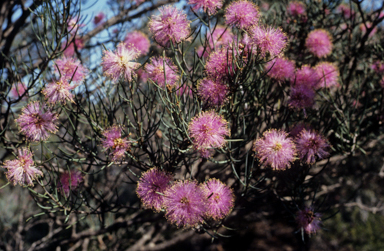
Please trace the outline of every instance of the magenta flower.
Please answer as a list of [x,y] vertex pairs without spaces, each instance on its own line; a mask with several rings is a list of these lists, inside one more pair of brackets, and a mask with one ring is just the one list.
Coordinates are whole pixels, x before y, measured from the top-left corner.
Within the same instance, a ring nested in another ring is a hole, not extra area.
[[278,81],[283,81],[292,79],[294,76],[295,68],[295,64],[293,61],[283,58],[275,58],[275,59],[266,63],[265,67],[265,71],[268,71],[267,75],[272,78]]
[[57,127],[55,124],[58,118],[58,116],[50,111],[51,110],[46,110],[45,106],[38,102],[30,102],[27,106],[23,108],[22,113],[16,121],[19,124],[20,130],[23,134],[25,134],[28,139],[34,141],[42,141],[47,140],[51,133],[55,133],[57,131]]
[[382,62],[378,60],[376,61],[371,65],[371,69],[373,69],[376,73],[380,74],[384,73],[384,62]]
[[219,148],[225,145],[226,142],[224,137],[230,135],[230,132],[228,128],[228,122],[223,118],[219,115],[212,111],[203,112],[193,118],[189,125],[188,129],[190,138],[192,138],[193,143],[196,149],[207,148]]
[[325,158],[329,156],[328,150],[329,146],[324,138],[319,134],[313,131],[303,129],[299,135],[296,139],[296,148],[300,158],[302,160],[308,164],[311,164],[315,162],[316,155],[320,160]]
[[166,85],[175,86],[177,83],[179,79],[178,71],[177,67],[173,64],[172,60],[166,57],[152,57],[151,59],[151,63],[146,65],[145,69],[148,74],[148,78],[150,78],[151,79],[161,87],[165,87]]
[[182,11],[173,6],[167,6],[163,7],[159,7],[160,15],[156,16],[152,16],[152,18],[149,23],[149,30],[153,33],[155,41],[159,43],[162,46],[169,46],[170,42],[175,43],[179,43],[187,39],[191,32],[190,27],[190,21],[187,20],[186,14]]
[[231,26],[235,26],[239,28],[240,29],[247,29],[251,27],[252,26],[257,25],[259,18],[260,15],[258,7],[252,2],[245,0],[241,0],[233,2],[226,8],[225,13],[226,24]]
[[306,7],[304,3],[296,1],[293,1],[289,3],[287,9],[289,15],[292,16],[296,17],[297,16],[304,15],[306,11]]
[[75,88],[75,86],[71,86],[66,80],[62,79],[59,80],[51,83],[46,87],[42,90],[42,92],[45,96],[47,99],[48,103],[53,104],[60,103],[64,103],[68,100],[72,102],[74,102],[73,98],[73,94],[70,93],[70,89],[71,90]]
[[69,82],[71,80],[74,82],[79,82],[83,81],[88,71],[81,63],[78,59],[73,58],[69,58],[64,56],[60,59],[56,60],[57,69],[55,67],[55,71],[59,73],[61,76],[61,78]]
[[147,36],[143,33],[139,31],[134,31],[132,32],[127,34],[124,41],[126,45],[133,45],[139,52],[140,50],[140,56],[144,56],[148,54],[149,52],[150,46],[150,42]]
[[198,82],[197,91],[202,100],[203,100],[212,106],[221,106],[225,101],[227,97],[227,95],[229,91],[228,86],[218,80],[215,81],[210,79],[204,78]]
[[[63,42],[62,45],[62,50],[64,50],[63,54],[67,57],[71,57],[73,56],[75,52],[75,47],[77,51],[80,51],[83,47],[84,49],[84,43],[82,39],[77,39],[77,38],[73,40],[75,41],[71,41],[67,48],[64,47],[66,46],[66,42]],[[65,51],[64,49],[65,48]]]
[[125,152],[130,150],[131,142],[126,139],[122,138],[121,133],[121,129],[117,126],[112,126],[112,127],[108,129],[103,132],[104,139],[101,140],[104,148],[106,150],[111,149],[112,161],[116,161],[120,160],[124,157],[125,153]]
[[305,208],[305,209],[298,211],[296,216],[296,220],[300,228],[306,230],[304,231],[308,234],[316,233],[316,231],[320,229],[321,219],[320,220],[321,214],[319,213],[314,213],[312,208]]
[[217,10],[217,9],[221,9],[223,5],[223,0],[189,0],[189,4],[193,6],[191,7],[195,10],[199,10],[202,9],[210,15],[212,15],[216,14]]
[[83,182],[83,178],[80,171],[72,171],[70,172],[66,172],[62,174],[61,174],[58,185],[59,191],[61,191],[67,198],[70,194],[70,191],[74,191],[75,189],[79,187],[79,185]]
[[38,177],[44,174],[34,166],[34,162],[32,156],[32,154],[28,148],[22,148],[18,150],[18,157],[14,160],[5,160],[2,167],[7,169],[6,175],[8,180],[15,185],[18,183],[20,185],[34,186],[33,181]]
[[138,182],[136,192],[138,196],[141,200],[143,204],[145,209],[152,209],[159,212],[163,206],[164,193],[170,186],[172,179],[172,174],[166,172],[157,168],[153,168],[143,173],[139,181]]
[[182,226],[186,228],[195,226],[203,221],[203,217],[206,213],[207,208],[207,204],[206,199],[203,192],[201,188],[196,181],[184,180],[186,181],[179,181],[165,191],[164,195],[165,193],[163,204],[166,210],[166,214],[165,215],[168,220],[175,224],[179,227]]
[[307,36],[305,45],[311,53],[320,58],[325,57],[331,54],[333,46],[332,41],[331,34],[330,36],[329,32],[323,29],[318,29],[311,31]]
[[215,51],[214,51],[210,54],[205,66],[206,72],[209,78],[216,80],[220,80],[225,81],[228,77],[228,75],[232,75],[235,69],[234,68],[235,63],[231,61],[233,61],[232,52],[227,50],[228,49],[223,49]]
[[12,97],[12,99],[17,99],[22,96],[26,93],[26,96],[23,97],[29,96],[27,95],[29,94],[25,92],[27,91],[27,86],[23,83],[17,83],[13,85],[10,91],[10,93]]
[[253,151],[255,151],[256,155],[260,162],[271,167],[276,170],[283,170],[289,168],[291,164],[295,159],[296,154],[295,145],[293,141],[289,138],[287,133],[283,131],[279,130],[272,129],[264,132],[263,137],[256,140],[253,146]]
[[97,25],[101,23],[99,22],[102,22],[105,17],[105,14],[102,12],[100,12],[95,16],[93,21],[94,25]]
[[270,27],[267,28],[258,26],[254,26],[250,28],[250,35],[252,43],[255,46],[260,50],[261,56],[265,57],[268,53],[272,57],[278,57],[282,55],[282,53],[286,46],[287,42],[287,38],[280,28],[277,29]]
[[294,78],[291,78],[291,85],[297,87],[305,86],[310,88],[314,88],[318,83],[319,79],[319,77],[314,69],[307,65],[303,65],[301,68],[296,71]]
[[107,50],[102,58],[103,62],[101,63],[103,67],[104,74],[112,79],[112,81],[117,81],[122,75],[126,80],[131,81],[132,79],[132,75],[135,76],[136,75],[134,71],[141,65],[135,62],[130,62],[135,59],[139,56],[139,51],[135,47],[129,46],[122,42],[118,44],[117,48],[115,53]]
[[332,63],[327,62],[323,62],[321,63],[320,63],[315,66],[315,70],[318,77],[319,81],[316,86],[318,88],[324,87],[328,88],[335,87],[339,85],[338,83],[339,71],[336,65]]
[[201,185],[205,196],[207,199],[207,213],[206,211],[207,216],[212,218],[215,220],[219,220],[229,215],[233,208],[234,204],[234,196],[233,191],[219,180],[217,179],[210,179]]
[[304,85],[298,86],[292,86],[290,92],[290,99],[288,103],[292,108],[303,109],[312,107],[314,103],[315,92],[313,88]]

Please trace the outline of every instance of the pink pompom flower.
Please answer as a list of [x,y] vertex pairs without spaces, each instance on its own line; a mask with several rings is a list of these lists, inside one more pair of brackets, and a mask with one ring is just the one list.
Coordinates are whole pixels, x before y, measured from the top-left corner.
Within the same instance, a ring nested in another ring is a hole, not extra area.
[[103,12],[99,12],[94,18],[93,21],[94,25],[97,25],[101,23],[105,17],[105,14]]
[[309,88],[313,88],[318,84],[319,78],[315,70],[311,67],[307,65],[303,65],[301,68],[296,71],[294,78],[291,78],[291,85],[295,87],[299,87],[304,86]]
[[140,67],[140,64],[135,62],[130,62],[138,58],[139,52],[135,47],[129,46],[122,42],[118,44],[116,51],[114,53],[108,50],[104,51],[104,55],[102,59],[103,61],[101,64],[103,67],[104,74],[112,79],[112,81],[117,81],[122,75],[126,80],[131,81],[133,76],[137,75],[133,71]]
[[317,57],[322,58],[327,56],[331,54],[333,46],[332,42],[332,38],[328,31],[327,31],[323,29],[318,29],[311,31],[307,36],[305,45],[311,53]]
[[138,182],[136,192],[138,196],[141,200],[143,204],[145,209],[152,209],[157,212],[158,212],[163,208],[164,193],[170,186],[172,179],[172,174],[166,172],[157,168],[153,168],[143,173],[139,181]]
[[302,15],[304,15],[306,11],[306,7],[304,3],[303,2],[293,1],[289,3],[287,9],[289,15],[295,17]]
[[201,188],[196,181],[185,180],[183,181],[179,181],[165,191],[164,195],[165,193],[163,204],[166,210],[166,214],[165,215],[168,220],[175,224],[179,227],[183,227],[187,228],[195,226],[203,221],[203,217],[206,213],[207,209],[207,205],[206,198]]
[[217,148],[224,146],[226,142],[224,137],[230,135],[230,132],[228,128],[228,122],[223,118],[219,115],[212,111],[206,111],[208,112],[203,112],[193,118],[189,125],[188,129],[190,138],[191,138],[196,149]]
[[71,86],[66,80],[62,79],[59,80],[51,83],[42,90],[42,92],[45,96],[47,98],[47,102],[51,104],[61,103],[65,103],[67,100],[73,102],[74,102],[73,98],[73,94],[69,91],[75,88],[75,86]]
[[290,90],[290,98],[288,103],[290,107],[298,109],[303,109],[312,107],[315,101],[314,99],[315,95],[315,93],[314,89],[305,85],[300,85],[302,86],[292,86]]
[[266,63],[265,68],[265,70],[268,71],[267,75],[272,78],[277,80],[278,81],[283,81],[292,79],[294,77],[295,69],[295,64],[293,61],[283,58],[276,58]]
[[258,7],[252,2],[245,0],[238,0],[240,1],[235,1],[233,2],[226,8],[225,13],[226,24],[231,26],[235,26],[239,28],[240,29],[247,29],[257,24],[259,20],[260,13]]
[[320,63],[315,66],[315,70],[319,80],[315,87],[320,88],[325,87],[327,88],[336,87],[339,85],[338,82],[339,72],[338,68],[335,64],[327,62],[324,62]]
[[179,79],[179,76],[177,67],[173,64],[172,60],[166,57],[152,57],[151,59],[151,63],[146,65],[145,69],[148,74],[148,78],[149,78],[163,88],[167,85],[174,86],[176,85]]
[[253,45],[257,47],[260,51],[261,56],[265,57],[268,53],[272,57],[280,57],[285,49],[287,42],[287,37],[280,28],[274,29],[276,28],[269,27],[267,28],[259,26],[253,26],[250,30],[250,34],[251,40]]
[[38,177],[44,174],[34,166],[34,162],[32,156],[32,154],[28,148],[22,148],[18,150],[18,157],[14,160],[5,160],[2,167],[7,169],[6,175],[8,180],[14,185],[18,184],[22,186],[26,185],[31,187],[34,186],[33,181]]
[[79,82],[83,81],[88,71],[81,63],[80,60],[70,57],[72,58],[66,57],[65,56],[55,61],[57,68],[55,68],[55,70],[60,76],[61,74],[61,78],[67,81]]
[[311,164],[315,162],[316,156],[321,160],[329,156],[328,150],[329,146],[323,136],[314,131],[303,129],[300,133],[296,140],[296,148],[300,158],[302,160],[308,164]]
[[221,9],[223,5],[223,0],[189,0],[188,4],[192,5],[192,9],[197,10],[204,9],[202,10],[206,12],[210,15],[212,15],[216,14],[217,10],[217,9]]
[[209,78],[216,80],[221,80],[223,81],[227,79],[229,75],[233,75],[235,69],[237,69],[233,67],[236,65],[233,61],[232,52],[229,50],[223,48],[223,49],[211,52],[205,66],[206,72]]
[[57,127],[55,124],[58,119],[57,114],[52,113],[50,110],[46,109],[46,106],[38,102],[30,102],[27,106],[23,108],[22,113],[16,121],[20,128],[21,133],[25,134],[28,139],[32,141],[43,141],[49,138],[50,133],[56,133]]
[[[62,45],[62,49],[64,50],[63,55],[67,57],[72,57],[74,55],[75,51],[75,48],[78,52],[79,51],[84,48],[84,43],[82,39],[78,38],[77,38],[73,40],[75,41],[71,41],[67,48],[64,47],[66,46],[66,42],[63,42]],[[64,49],[65,48],[65,51]]]
[[257,140],[256,141],[253,146],[253,151],[257,154],[255,155],[259,160],[259,161],[265,165],[269,166],[276,170],[284,170],[290,167],[291,163],[296,159],[296,152],[295,145],[292,139],[289,138],[287,133],[283,131],[279,130],[272,129],[264,132],[262,137]]
[[149,23],[149,29],[152,33],[156,42],[165,47],[169,46],[170,42],[175,43],[179,43],[187,39],[191,32],[190,27],[190,21],[187,20],[186,14],[182,11],[173,6],[167,6],[163,7],[159,7],[160,15],[154,16],[153,15]]
[[77,171],[72,171],[68,172],[62,173],[60,177],[58,187],[60,192],[61,191],[67,198],[70,194],[70,191],[72,191],[76,190],[83,181],[83,178],[81,172]]
[[221,106],[225,101],[227,97],[227,95],[229,91],[228,86],[218,80],[213,80],[205,78],[198,82],[197,91],[202,100],[203,100],[212,106]]
[[117,126],[112,126],[112,127],[106,130],[102,133],[104,137],[101,141],[104,148],[106,150],[111,149],[112,161],[117,161],[121,160],[124,156],[126,151],[129,151],[131,146],[131,142],[124,138],[122,138],[121,132],[121,128]]
[[321,214],[319,213],[315,213],[312,208],[305,208],[305,209],[298,211],[296,216],[296,220],[300,228],[304,230],[307,234],[310,234],[315,233],[320,229],[321,219],[320,220]]
[[219,220],[229,215],[233,208],[234,204],[234,196],[233,191],[219,180],[217,179],[210,179],[202,184],[202,189],[207,200],[207,213],[206,211],[207,216],[215,220]]
[[148,54],[149,52],[150,46],[150,42],[147,36],[143,33],[139,31],[134,31],[132,32],[127,34],[124,41],[126,45],[131,45],[135,47],[139,52],[140,50],[140,56],[144,56]]

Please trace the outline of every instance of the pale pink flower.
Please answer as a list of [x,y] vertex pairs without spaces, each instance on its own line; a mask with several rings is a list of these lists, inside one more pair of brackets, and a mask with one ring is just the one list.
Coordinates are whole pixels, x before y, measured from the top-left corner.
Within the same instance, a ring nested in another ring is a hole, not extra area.
[[103,12],[99,12],[94,18],[93,21],[94,25],[97,25],[101,23],[105,17],[105,14]]
[[153,15],[148,25],[150,30],[154,36],[155,41],[162,46],[169,46],[170,42],[175,43],[179,43],[187,39],[191,32],[190,27],[190,21],[187,20],[186,14],[182,11],[173,6],[167,6],[163,7],[159,7],[160,15],[154,16]]
[[104,148],[106,150],[110,149],[111,151],[110,155],[112,155],[112,161],[117,161],[121,160],[124,156],[126,151],[129,151],[132,143],[125,138],[122,138],[121,132],[121,128],[117,126],[112,126],[112,127],[104,131],[103,134],[104,138],[101,141]]
[[71,172],[66,172],[62,174],[61,174],[58,185],[59,191],[61,191],[67,198],[70,194],[70,191],[72,191],[76,190],[83,181],[83,179],[82,175],[80,171],[69,171]]
[[55,133],[57,131],[57,127],[55,124],[58,118],[57,114],[52,113],[51,111],[46,109],[46,106],[38,102],[30,102],[26,107],[22,109],[22,113],[16,121],[20,128],[21,133],[25,134],[28,139],[34,141],[42,141],[47,140],[51,133]]
[[61,58],[56,60],[55,62],[57,66],[58,67],[54,69],[60,76],[61,74],[61,78],[67,81],[79,82],[83,81],[88,71],[81,63],[78,59],[70,57],[65,57],[65,56]]
[[[83,47],[84,49],[84,43],[82,39],[75,38],[73,42],[72,40],[66,49],[65,46],[66,46],[66,42],[63,42],[62,45],[61,49],[64,50],[63,55],[67,57],[71,57],[73,56],[75,52],[75,47],[77,51],[80,51]],[[65,48],[65,51],[64,49]]]
[[61,79],[48,84],[42,91],[42,92],[47,99],[47,102],[51,104],[61,103],[65,103],[67,100],[73,102],[74,102],[73,98],[73,94],[69,91],[75,88],[75,86],[71,86],[66,80],[62,79]]
[[163,204],[164,194],[165,190],[170,187],[172,179],[172,174],[164,171],[157,168],[153,168],[143,173],[140,179],[137,184],[136,192],[138,196],[141,200],[143,204],[145,209],[152,209],[158,212],[163,208]]
[[295,63],[292,61],[285,58],[276,58],[265,64],[265,71],[268,71],[267,75],[272,78],[278,80],[276,81],[281,81],[290,80],[294,77],[295,73]]
[[314,131],[303,129],[300,133],[296,139],[296,148],[300,158],[302,160],[308,164],[313,164],[316,160],[316,155],[320,160],[329,156],[328,150],[329,146],[327,142],[323,137],[323,136]]
[[140,53],[140,56],[144,56],[148,54],[149,52],[150,46],[150,42],[147,36],[143,33],[139,31],[134,31],[127,34],[124,41],[126,44],[127,45],[131,45],[135,47]]
[[138,50],[134,47],[130,46],[127,47],[123,42],[118,44],[116,51],[114,53],[108,50],[104,51],[104,55],[102,59],[102,63],[104,74],[112,79],[112,81],[117,81],[120,77],[124,77],[126,80],[131,81],[133,76],[137,74],[133,71],[140,67],[140,64],[135,62],[130,62],[137,58],[139,54]]
[[305,209],[298,211],[296,216],[296,220],[300,228],[306,230],[304,231],[308,234],[316,233],[316,231],[320,229],[321,219],[320,220],[321,214],[319,213],[314,213],[312,208],[305,208]]
[[216,14],[217,10],[217,9],[221,9],[223,5],[223,0],[189,0],[189,4],[193,6],[191,7],[195,10],[199,10],[202,9],[210,15],[212,15]]
[[330,55],[332,52],[333,45],[332,42],[332,38],[329,32],[323,29],[317,29],[312,31],[307,35],[306,42],[305,44],[309,51],[317,57],[321,58]]
[[255,155],[259,160],[259,161],[265,165],[269,166],[276,170],[283,170],[289,168],[291,164],[295,159],[296,153],[295,145],[292,139],[288,137],[288,134],[284,131],[272,129],[264,132],[263,137],[256,140],[253,146],[253,151],[257,154]]
[[145,69],[148,74],[148,78],[149,78],[156,83],[161,87],[165,87],[166,85],[175,86],[177,83],[179,79],[178,68],[173,64],[172,60],[166,57],[152,57],[151,59],[151,63],[146,65]]
[[229,215],[233,208],[234,204],[234,196],[233,191],[218,179],[210,179],[201,185],[204,194],[207,199],[207,213],[206,211],[207,216],[215,220],[219,220]]
[[22,148],[18,150],[18,157],[14,160],[5,160],[2,167],[7,169],[6,175],[8,180],[14,185],[18,184],[22,186],[26,185],[29,186],[34,186],[33,181],[38,177],[44,174],[34,166],[34,162],[32,156],[32,154],[28,148]]
[[267,28],[259,26],[254,26],[250,28],[250,34],[251,40],[253,45],[257,47],[260,51],[261,56],[265,57],[268,53],[272,57],[280,57],[285,49],[287,42],[287,38],[280,28],[277,29],[270,27]]
[[203,221],[203,217],[206,213],[207,207],[206,203],[206,199],[203,192],[201,188],[196,181],[184,180],[186,181],[179,181],[165,191],[164,196],[163,204],[166,210],[166,214],[165,215],[168,220],[175,224],[179,227],[183,227],[187,228],[195,226]]
[[306,11],[306,7],[304,3],[303,2],[293,1],[289,3],[287,9],[289,15],[292,16],[296,17],[297,16],[304,15]]
[[226,84],[218,80],[213,80],[205,78],[198,82],[197,89],[197,91],[202,100],[213,106],[221,106],[225,101],[227,97],[229,90]]
[[338,68],[335,64],[327,62],[323,62],[321,63],[320,63],[315,66],[315,70],[318,77],[319,81],[316,85],[316,88],[320,88],[324,87],[329,88],[333,87],[337,87],[339,84],[338,85],[339,72]]
[[225,13],[226,24],[231,26],[235,26],[240,29],[247,29],[251,27],[252,26],[257,25],[259,18],[260,15],[258,7],[252,2],[245,0],[238,0],[240,1],[235,1],[233,2],[226,8]]

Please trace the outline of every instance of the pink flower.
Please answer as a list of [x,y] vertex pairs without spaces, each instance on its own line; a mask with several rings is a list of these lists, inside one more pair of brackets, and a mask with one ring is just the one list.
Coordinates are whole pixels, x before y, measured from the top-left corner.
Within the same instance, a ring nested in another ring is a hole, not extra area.
[[175,224],[179,227],[182,226],[187,228],[195,226],[203,221],[203,217],[206,213],[207,208],[206,203],[206,199],[203,192],[201,188],[196,181],[184,180],[186,181],[179,181],[165,191],[164,202],[164,206],[166,210],[166,214],[165,215],[168,220]]
[[272,57],[278,57],[282,55],[282,53],[286,46],[287,42],[287,36],[283,33],[281,29],[277,29],[270,27],[266,28],[258,26],[253,26],[250,30],[250,35],[253,46],[254,44],[260,50],[261,56],[265,57],[268,53]]
[[34,166],[34,162],[32,156],[32,154],[28,148],[22,148],[18,150],[18,155],[17,159],[13,160],[5,160],[2,167],[8,169],[6,174],[8,181],[14,184],[12,185],[20,184],[21,186],[25,185],[30,186],[34,186],[33,181],[38,177],[44,174]]
[[292,86],[290,92],[290,99],[288,103],[290,107],[299,109],[303,109],[312,107],[314,103],[315,92],[314,89],[305,85],[300,85],[298,86]]
[[229,91],[227,86],[223,83],[218,80],[215,81],[210,79],[204,78],[198,82],[197,91],[202,100],[206,101],[209,104],[213,106],[220,106],[225,102],[228,92]]
[[156,16],[152,16],[152,18],[149,23],[149,30],[153,33],[155,41],[159,43],[162,46],[169,46],[170,42],[175,43],[179,43],[187,39],[191,32],[190,27],[190,21],[187,20],[186,14],[182,11],[173,6],[167,6],[163,7],[159,7],[160,15]]
[[331,34],[330,36],[329,32],[323,29],[317,29],[315,30],[314,30],[309,33],[305,44],[309,51],[316,56],[320,58],[325,57],[331,54],[333,46],[332,41]]
[[215,13],[216,15],[217,9],[221,9],[223,5],[223,0],[189,0],[189,4],[193,6],[191,7],[195,10],[204,9],[202,10],[206,12],[210,15],[214,15]]
[[321,63],[320,63],[315,66],[315,70],[319,80],[320,80],[316,85],[317,88],[325,87],[328,88],[335,87],[339,85],[338,83],[339,71],[336,65],[332,63],[327,62],[323,62]]
[[45,106],[38,102],[30,102],[24,109],[23,107],[22,113],[16,121],[19,124],[20,130],[23,134],[25,134],[28,139],[34,141],[42,141],[47,140],[51,133],[55,133],[57,131],[57,127],[55,124],[58,118],[58,116],[49,110],[46,111]]
[[81,183],[83,180],[83,176],[82,178],[81,172],[77,171],[73,171],[69,172],[66,172],[61,175],[60,178],[58,186],[59,190],[67,197],[70,195],[70,191],[74,191]]
[[252,26],[257,25],[259,18],[260,15],[258,7],[252,2],[246,1],[248,0],[241,0],[233,2],[226,8],[225,13],[226,24],[231,26],[235,26],[239,28],[240,29],[247,29],[251,27]]
[[193,118],[189,125],[188,129],[190,138],[192,138],[193,143],[196,149],[207,148],[219,148],[225,145],[226,142],[224,137],[230,135],[230,132],[228,128],[228,122],[223,118],[219,115],[212,111],[203,112]]
[[68,100],[69,101],[74,102],[73,98],[73,94],[70,93],[70,89],[71,90],[75,88],[75,86],[71,86],[66,80],[62,79],[59,80],[51,83],[46,87],[42,90],[42,92],[45,96],[47,99],[48,103],[53,104],[60,103],[64,103]]
[[82,39],[76,39],[78,38],[74,39],[74,43],[72,40],[66,49],[66,42],[63,42],[62,45],[62,50],[64,50],[63,54],[67,57],[72,57],[74,55],[75,51],[75,46],[76,48],[76,50],[79,51],[83,48],[84,48],[84,43]]
[[152,57],[151,59],[151,63],[146,65],[145,69],[148,74],[148,78],[149,78],[160,86],[164,88],[166,85],[175,86],[177,83],[179,79],[178,71],[177,67],[173,64],[172,60],[166,57]]
[[[210,54],[205,66],[206,72],[209,78],[216,80],[226,80],[228,77],[228,75],[233,75],[234,70],[233,66],[236,65],[233,61],[232,52],[227,50],[228,49],[222,49],[220,50],[214,51]],[[228,70],[229,67],[229,72]]]
[[296,87],[305,86],[310,88],[314,88],[318,83],[319,79],[319,77],[314,69],[307,65],[303,65],[301,68],[296,71],[294,78],[291,78],[291,85]]
[[262,138],[260,138],[254,143],[253,148],[259,161],[265,165],[271,166],[274,169],[279,170],[283,170],[289,168],[291,164],[295,159],[296,153],[295,146],[293,142],[284,131],[272,129],[264,132]]
[[117,47],[116,52],[114,53],[110,51],[104,51],[104,55],[102,59],[103,60],[102,64],[104,73],[106,75],[112,79],[112,81],[117,81],[122,75],[126,80],[131,81],[132,79],[132,75],[135,76],[136,75],[134,71],[141,65],[135,62],[130,62],[138,57],[139,53],[137,49],[131,46],[127,47],[125,43],[119,43]]
[[207,213],[206,211],[207,216],[213,218],[214,220],[218,220],[222,219],[228,215],[233,208],[234,204],[234,196],[233,191],[219,180],[217,179],[210,179],[201,185],[204,195],[207,199]]
[[275,59],[265,64],[265,71],[268,71],[267,75],[272,78],[277,80],[278,81],[283,81],[292,79],[294,77],[295,69],[295,64],[293,61],[283,58],[275,58]]
[[376,73],[380,74],[384,73],[384,62],[378,60],[376,61],[371,65],[371,69],[373,69]]
[[64,56],[60,59],[57,59],[56,62],[57,68],[54,70],[60,74],[62,79],[69,81],[80,82],[84,80],[86,74],[88,74],[88,70],[84,67],[78,59],[73,58],[69,58]]
[[126,44],[127,45],[133,45],[139,52],[140,50],[140,56],[144,56],[148,54],[149,52],[150,46],[150,42],[147,36],[143,33],[139,31],[134,31],[132,32],[127,34],[124,41]]
[[101,21],[102,22],[105,17],[105,14],[102,12],[100,12],[95,16],[93,21],[94,25],[98,25]]
[[10,91],[10,93],[12,97],[14,100],[19,98],[25,94],[24,98],[28,96],[28,93],[26,93],[27,89],[27,86],[23,83],[17,83],[13,85]]
[[112,127],[108,129],[103,132],[104,139],[101,140],[103,146],[105,150],[111,149],[112,161],[116,161],[121,160],[124,156],[126,151],[129,151],[131,146],[131,142],[126,139],[122,138],[121,133],[121,129],[117,126],[112,126]]
[[315,156],[317,156],[320,160],[329,156],[327,149],[329,146],[324,138],[319,134],[313,131],[303,129],[299,135],[296,139],[296,148],[300,158],[302,160],[308,164],[311,164],[315,162]]
[[305,209],[298,211],[296,216],[296,220],[300,228],[304,229],[307,234],[316,233],[316,231],[320,229],[321,219],[320,220],[321,214],[319,213],[314,213],[312,208],[305,208]]
[[156,210],[154,211],[159,212],[163,206],[164,193],[166,189],[170,187],[170,183],[172,180],[172,174],[166,172],[157,168],[153,168],[143,173],[137,185],[136,193],[141,200],[144,205],[144,208]]
[[292,16],[296,17],[297,16],[304,15],[306,11],[306,7],[304,3],[296,1],[293,1],[289,3],[287,9],[289,15]]

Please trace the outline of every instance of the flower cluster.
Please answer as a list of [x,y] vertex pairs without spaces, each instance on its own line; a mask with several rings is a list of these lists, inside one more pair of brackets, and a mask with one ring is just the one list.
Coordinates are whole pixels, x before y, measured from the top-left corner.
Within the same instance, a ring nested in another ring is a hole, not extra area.
[[220,106],[225,102],[227,95],[229,91],[227,86],[219,80],[213,80],[205,78],[198,82],[198,84],[197,89],[198,93],[202,100],[203,100],[212,106]]
[[312,208],[305,208],[305,209],[298,211],[296,216],[296,220],[300,228],[303,229],[308,234],[316,233],[316,231],[320,229],[321,219],[320,220],[321,214],[319,213],[315,213]]
[[311,164],[315,162],[316,155],[320,160],[329,156],[328,150],[329,146],[324,138],[319,134],[313,131],[303,129],[296,139],[295,142],[296,148],[300,159],[307,164]]
[[50,83],[47,87],[42,90],[42,92],[45,96],[47,99],[48,103],[53,104],[60,103],[64,103],[68,100],[69,101],[74,102],[73,97],[73,95],[69,91],[75,88],[75,86],[71,86],[65,79],[62,78],[57,81]]
[[70,194],[70,192],[76,190],[83,181],[83,177],[80,171],[69,171],[71,172],[66,172],[61,175],[59,181],[58,185],[59,191],[61,191],[67,198]]
[[258,8],[255,4],[249,1],[245,0],[241,0],[239,1],[235,1],[230,4],[226,9],[225,14],[226,24],[229,25],[238,27],[240,29],[247,29],[257,24],[259,19],[259,15],[260,15]]
[[221,9],[223,4],[223,0],[189,0],[189,2],[188,3],[194,7],[191,7],[195,10],[199,10],[201,9],[206,12],[210,15],[212,15],[216,14],[217,10],[217,9]]
[[314,30],[309,33],[305,44],[309,51],[317,57],[321,58],[330,55],[332,51],[333,45],[331,40],[332,40],[331,36],[328,31],[327,31],[323,29],[318,29]]
[[80,82],[83,81],[88,71],[81,63],[79,60],[72,57],[66,57],[64,56],[63,58],[57,59],[55,63],[56,63],[57,67],[55,70],[60,76],[60,78],[66,81]]
[[149,78],[156,83],[161,87],[165,87],[166,85],[175,86],[177,83],[179,79],[178,71],[177,67],[173,64],[172,60],[166,57],[152,57],[151,59],[151,63],[146,65],[145,69],[148,74],[148,78]]
[[112,159],[113,161],[117,161],[121,160],[124,156],[126,151],[130,151],[131,142],[124,138],[123,139],[121,134],[121,130],[122,129],[117,126],[112,126],[112,127],[104,131],[103,134],[104,138],[101,140],[104,148],[106,150],[110,149],[111,151]]
[[140,56],[144,56],[148,54],[149,52],[150,46],[150,42],[147,36],[143,33],[139,31],[134,31],[132,32],[127,34],[124,41],[127,47],[132,46],[136,48],[140,53],[139,54]]

